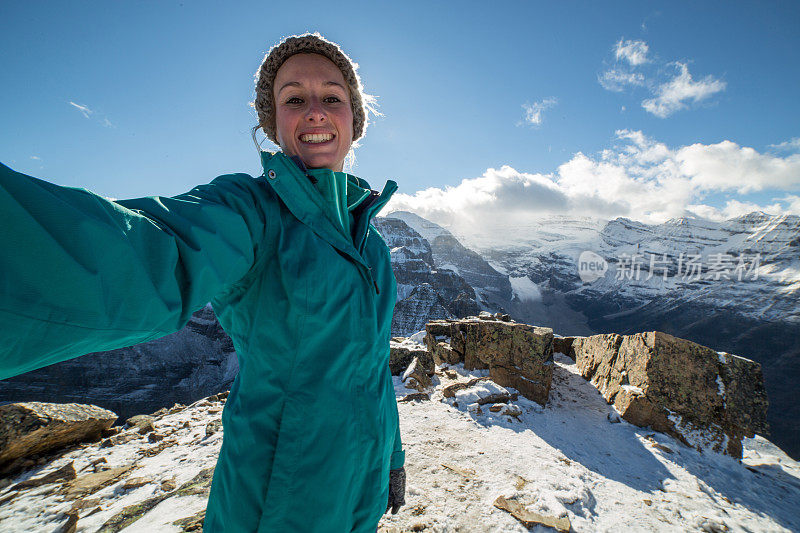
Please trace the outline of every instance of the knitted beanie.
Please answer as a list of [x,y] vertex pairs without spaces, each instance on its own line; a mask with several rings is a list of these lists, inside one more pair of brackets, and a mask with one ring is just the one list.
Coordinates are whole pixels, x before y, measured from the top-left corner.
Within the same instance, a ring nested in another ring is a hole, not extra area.
[[330,59],[340,70],[349,89],[353,118],[353,142],[363,136],[367,125],[367,114],[370,96],[364,94],[360,79],[356,71],[358,67],[336,44],[324,38],[317,32],[288,37],[272,48],[266,55],[256,75],[256,96],[253,104],[257,112],[259,123],[266,135],[273,143],[278,144],[276,129],[276,121],[274,105],[274,82],[278,69],[290,56],[300,53],[316,53]]

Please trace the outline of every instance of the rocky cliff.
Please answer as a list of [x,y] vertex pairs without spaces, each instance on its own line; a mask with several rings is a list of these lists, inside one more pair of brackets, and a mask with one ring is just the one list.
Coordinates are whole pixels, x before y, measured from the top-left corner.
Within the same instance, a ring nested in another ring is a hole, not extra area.
[[210,303],[194,314],[186,327],[179,331],[156,340],[130,347],[90,354],[0,381],[0,403],[30,401],[53,402],[73,402],[97,405],[113,411],[123,419],[136,414],[151,412],[177,402],[187,404],[200,398],[229,388],[238,371],[238,363],[232,342],[219,324]]

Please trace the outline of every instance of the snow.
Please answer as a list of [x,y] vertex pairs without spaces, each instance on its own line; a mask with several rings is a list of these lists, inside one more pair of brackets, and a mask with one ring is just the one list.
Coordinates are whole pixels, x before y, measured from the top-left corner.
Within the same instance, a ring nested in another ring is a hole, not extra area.
[[509,276],[509,280],[511,284],[513,294],[521,301],[540,301],[542,297],[541,292],[536,284],[526,276],[517,277]]
[[409,336],[407,340],[415,344],[424,345],[424,339],[426,335],[426,330],[421,330]]
[[[511,515],[491,505],[498,496],[518,498],[529,510],[555,517],[568,516],[574,531],[725,531],[797,531],[800,527],[800,466],[764,438],[746,439],[744,463],[716,453],[700,453],[667,436],[623,422],[611,424],[608,417],[614,411],[588,382],[581,378],[570,358],[556,356],[553,385],[548,405],[543,407],[522,397],[511,403],[523,411],[518,419],[489,411],[487,404],[476,410],[474,404],[443,402],[439,387],[433,389],[430,402],[400,402],[401,433],[406,451],[407,503],[398,515],[385,515],[380,525],[388,530],[410,531],[417,523],[434,532],[529,532]],[[467,371],[460,365],[449,367],[459,373],[459,381],[482,375],[486,371]],[[395,376],[396,395],[401,399],[406,390]]]
[[[575,532],[614,531],[800,531],[800,466],[762,436],[744,440],[743,462],[712,452],[701,453],[668,436],[620,421],[598,391],[580,376],[572,360],[557,353],[549,402],[543,407],[522,397],[498,405],[500,411],[492,412],[489,404],[477,406],[475,400],[486,395],[514,391],[486,380],[458,392],[457,401],[444,401],[442,389],[451,383],[489,375],[487,370],[467,371],[462,364],[447,367],[458,375],[452,380],[438,366],[428,401],[398,402],[402,438],[406,452],[406,503],[397,515],[384,514],[378,531],[475,532],[490,533],[530,531],[509,514],[492,504],[500,496],[521,502],[528,510],[555,518],[567,516]],[[76,533],[94,532],[125,507],[162,493],[161,482],[174,477],[177,487],[216,462],[223,430],[206,437],[206,424],[219,420],[222,404],[200,401],[185,409],[156,419],[156,430],[176,439],[176,444],[149,458],[139,452],[157,446],[141,435],[131,442],[100,449],[98,443],[83,445],[15,478],[12,483],[43,475],[73,461],[79,476],[92,472],[91,461],[105,456],[109,468],[135,464],[128,477],[149,477],[153,482],[132,490],[121,489],[122,479],[88,497],[103,499],[100,512],[81,512]],[[0,530],[12,532],[53,532],[61,527],[72,501],[63,499],[52,484],[25,491],[0,506]],[[204,496],[169,497],[122,531],[127,532],[164,532],[179,531],[172,523],[204,509]],[[418,391],[404,387],[400,376],[392,376],[397,399]],[[9,494],[8,488],[0,490],[0,500]]]
[[718,386],[718,395],[724,398],[725,396],[725,388],[724,383],[721,377],[722,376],[717,375],[716,382]]

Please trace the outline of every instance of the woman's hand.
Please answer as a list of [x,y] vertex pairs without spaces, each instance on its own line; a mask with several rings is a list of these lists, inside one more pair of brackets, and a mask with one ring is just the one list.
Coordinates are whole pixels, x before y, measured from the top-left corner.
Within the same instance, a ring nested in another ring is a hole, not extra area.
[[392,514],[396,514],[401,506],[405,505],[404,495],[405,493],[405,483],[406,477],[404,467],[390,471],[390,480],[389,493],[386,511],[387,513],[391,507]]

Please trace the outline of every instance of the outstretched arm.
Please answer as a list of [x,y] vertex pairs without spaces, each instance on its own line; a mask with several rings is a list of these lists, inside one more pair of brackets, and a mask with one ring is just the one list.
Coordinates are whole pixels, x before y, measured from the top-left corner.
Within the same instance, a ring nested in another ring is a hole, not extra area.
[[258,199],[258,181],[245,174],[224,175],[175,197],[150,197],[113,201],[84,189],[60,186],[16,172],[0,163],[0,379],[89,353],[128,346],[161,337],[183,328],[194,312],[218,295],[238,285],[256,263],[266,232],[266,218]]

